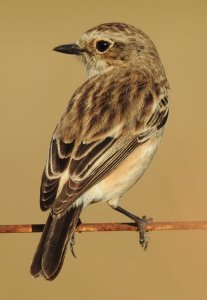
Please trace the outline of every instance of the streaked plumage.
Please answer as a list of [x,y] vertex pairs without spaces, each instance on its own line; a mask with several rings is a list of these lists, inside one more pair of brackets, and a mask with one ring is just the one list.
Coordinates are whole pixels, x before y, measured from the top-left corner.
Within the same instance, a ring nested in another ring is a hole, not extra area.
[[[80,55],[86,67],[89,78],[73,95],[63,116],[55,129],[50,146],[47,163],[42,178],[40,204],[42,210],[52,209],[31,267],[32,276],[42,276],[50,280],[55,278],[59,272],[62,265],[68,241],[72,238],[82,209],[93,202],[106,201],[112,206],[116,206],[120,197],[139,179],[149,164],[159,144],[168,114],[168,101],[167,94],[168,84],[164,70],[154,45],[148,37],[141,31],[132,26],[121,23],[106,23],[98,26],[86,32],[77,44],[69,47],[63,46],[57,47],[57,51]],[[99,52],[96,48],[101,40],[100,48],[109,47],[105,52]]]

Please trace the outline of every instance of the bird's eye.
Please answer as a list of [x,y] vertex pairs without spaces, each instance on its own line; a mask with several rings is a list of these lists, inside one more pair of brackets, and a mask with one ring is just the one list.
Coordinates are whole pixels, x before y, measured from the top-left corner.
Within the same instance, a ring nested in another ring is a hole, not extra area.
[[109,48],[111,44],[110,42],[103,40],[101,40],[96,43],[96,48],[98,52],[102,53],[106,52]]

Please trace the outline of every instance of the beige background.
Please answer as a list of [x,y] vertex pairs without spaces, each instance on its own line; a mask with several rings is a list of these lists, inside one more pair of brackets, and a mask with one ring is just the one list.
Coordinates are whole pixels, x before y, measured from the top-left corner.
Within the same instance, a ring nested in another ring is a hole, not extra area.
[[[140,182],[123,197],[122,205],[135,213],[151,216],[156,220],[207,220],[207,185],[206,181],[207,151],[207,120],[206,116],[207,104],[206,88],[207,50],[207,4],[206,0],[186,1],[131,1],[66,1],[60,0],[10,1],[0,1],[0,82],[1,174],[0,224],[5,224],[45,222],[47,214],[40,211],[38,202],[40,178],[52,132],[73,91],[87,78],[82,66],[75,58],[53,52],[52,48],[60,44],[73,42],[87,29],[102,22],[119,21],[130,23],[144,30],[155,42],[167,72],[171,87],[171,111],[167,129],[159,151],[150,168]],[[0,296],[2,300],[13,299],[115,299],[207,300],[207,231],[178,231],[176,232],[151,232],[151,241],[148,251],[144,253],[138,245],[138,236],[134,233],[84,233],[76,236],[76,261],[68,252],[62,272],[54,282],[47,282],[41,279],[33,279],[29,273],[29,265],[41,234],[0,235]],[[128,220],[110,209],[107,205],[101,204],[85,209],[81,219],[87,222],[126,221]]]

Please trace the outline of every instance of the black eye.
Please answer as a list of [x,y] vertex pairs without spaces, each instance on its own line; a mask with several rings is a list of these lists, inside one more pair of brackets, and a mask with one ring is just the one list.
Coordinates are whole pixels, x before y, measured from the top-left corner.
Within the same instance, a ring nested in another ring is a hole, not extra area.
[[96,43],[96,48],[99,52],[103,53],[110,47],[111,43],[107,41],[101,40]]

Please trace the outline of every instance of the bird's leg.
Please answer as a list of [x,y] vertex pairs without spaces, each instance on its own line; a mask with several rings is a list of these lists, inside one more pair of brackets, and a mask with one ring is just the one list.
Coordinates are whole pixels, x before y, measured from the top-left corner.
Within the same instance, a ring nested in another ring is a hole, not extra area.
[[141,246],[144,250],[146,250],[149,242],[149,233],[147,229],[146,231],[146,226],[152,222],[152,218],[149,218],[149,219],[145,216],[144,216],[141,218],[131,213],[119,206],[111,206],[113,209],[123,214],[131,219],[135,221],[136,224],[139,231],[139,242]]
[[77,257],[74,251],[75,239],[75,233],[72,234],[74,235],[72,235],[69,243],[70,245],[70,249],[72,254],[74,258],[78,258]]
[[[69,244],[70,244],[70,249],[72,254],[74,258],[78,258],[77,257],[74,251],[75,239],[75,231],[71,237]],[[80,221],[80,217],[78,221],[76,228],[77,227],[81,224],[82,224],[81,219]]]

